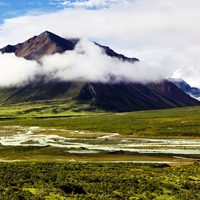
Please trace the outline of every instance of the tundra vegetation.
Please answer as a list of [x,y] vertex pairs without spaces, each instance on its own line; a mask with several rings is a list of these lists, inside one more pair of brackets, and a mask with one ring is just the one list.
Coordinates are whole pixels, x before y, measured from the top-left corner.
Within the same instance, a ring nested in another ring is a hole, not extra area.
[[[0,155],[1,159],[18,160],[25,159],[27,162],[0,162],[0,195],[1,199],[87,199],[181,199],[200,199],[199,191],[200,189],[200,164],[198,161],[190,165],[170,166],[166,164],[128,163],[99,163],[89,162],[85,163],[77,162],[57,162],[60,160],[52,159],[58,156],[62,156],[63,152],[56,148],[32,146],[23,147],[17,146],[4,146],[0,145]],[[0,110],[0,126],[35,126],[44,127],[47,129],[59,129],[113,133],[119,133],[125,136],[147,137],[154,138],[200,138],[200,106],[193,107],[159,110],[143,111],[123,113],[108,113],[94,107],[94,109],[88,109],[87,105],[82,104],[74,106],[72,102],[70,107],[61,102],[54,106],[49,102],[43,102],[36,104],[30,103],[3,105]],[[31,161],[32,156],[39,157],[38,161]]]
[[15,162],[13,163],[0,163],[0,188],[1,199],[17,200],[18,199],[32,199],[36,200],[45,199],[110,199],[145,199],[172,199],[177,200],[196,199],[200,199],[200,179],[199,175],[200,171],[200,164],[196,163],[192,165],[187,165],[179,167],[173,167],[166,164],[144,164],[122,163],[98,163],[56,162]]

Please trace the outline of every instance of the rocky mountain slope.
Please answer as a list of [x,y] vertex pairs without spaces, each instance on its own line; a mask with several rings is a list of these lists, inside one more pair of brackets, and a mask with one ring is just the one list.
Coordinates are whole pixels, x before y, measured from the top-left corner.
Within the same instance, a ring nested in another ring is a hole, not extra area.
[[186,93],[195,98],[199,100],[200,100],[200,89],[195,87],[192,87],[186,82],[182,79],[180,78],[169,78],[169,82],[170,81],[175,84],[175,85]]
[[[123,82],[113,84],[96,82],[78,81],[70,81],[49,80],[48,82],[44,81],[42,76],[24,86],[19,87],[13,86],[0,88],[0,103],[17,103],[30,101],[60,99],[70,98],[80,101],[89,102],[93,101],[98,107],[108,110],[117,111],[127,111],[142,110],[159,109],[200,105],[200,102],[194,99],[185,93],[174,84],[167,80],[163,80],[158,83],[140,84],[139,83]],[[28,60],[35,60],[39,61],[43,56],[56,53],[61,53],[74,50],[74,49],[79,39],[65,39],[47,31],[37,36],[35,36],[24,42],[16,45],[9,45],[1,49],[0,50],[3,53],[15,53],[16,56],[23,57]],[[122,60],[130,62],[140,61],[136,58],[128,58],[123,55],[118,54],[108,47],[97,44],[102,48],[108,56],[120,58]]]

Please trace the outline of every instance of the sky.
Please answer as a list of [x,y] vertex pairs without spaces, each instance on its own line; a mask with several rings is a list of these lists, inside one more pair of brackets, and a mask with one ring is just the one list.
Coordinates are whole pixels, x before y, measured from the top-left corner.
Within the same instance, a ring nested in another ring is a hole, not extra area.
[[47,30],[65,38],[80,37],[86,37],[90,40],[108,46],[117,52],[126,56],[138,58],[144,65],[140,66],[142,70],[146,71],[146,66],[166,78],[172,77],[181,78],[188,82],[191,86],[200,87],[200,25],[199,21],[200,17],[200,0],[132,0],[52,0],[18,1],[10,0],[6,1],[0,0],[0,48],[10,44],[16,44],[24,41]]

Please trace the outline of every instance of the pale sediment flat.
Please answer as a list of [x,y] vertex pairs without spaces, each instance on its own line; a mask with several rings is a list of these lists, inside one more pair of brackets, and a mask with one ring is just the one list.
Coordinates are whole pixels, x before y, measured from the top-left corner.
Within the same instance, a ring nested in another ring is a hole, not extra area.
[[[2,126],[0,129],[0,141],[1,145],[6,146],[49,146],[59,148],[65,148],[64,152],[70,153],[74,155],[79,154],[90,154],[96,155],[101,153],[116,154],[113,163],[118,161],[124,162],[123,153],[125,157],[130,159],[126,161],[137,162],[154,162],[153,160],[147,160],[143,161],[143,159],[139,160],[138,155],[144,156],[145,155],[155,155],[155,162],[168,162],[170,162],[163,158],[163,161],[160,161],[160,158],[156,160],[156,156],[167,155],[171,157],[172,162],[180,161],[181,160],[187,162],[194,162],[200,158],[200,139],[165,139],[159,138],[159,139],[127,137],[118,133],[96,133],[85,131],[79,131],[52,129],[48,129],[37,127],[9,126]],[[132,154],[132,158],[137,153],[137,160],[131,159],[131,155],[127,156],[127,154]],[[97,161],[102,161],[99,157]]]

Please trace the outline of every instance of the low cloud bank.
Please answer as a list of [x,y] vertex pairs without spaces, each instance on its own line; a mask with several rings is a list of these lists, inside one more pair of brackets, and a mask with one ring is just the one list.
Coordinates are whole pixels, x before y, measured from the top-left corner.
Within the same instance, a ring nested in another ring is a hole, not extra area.
[[0,86],[5,86],[16,85],[14,84],[20,85],[28,83],[28,81],[32,81],[36,75],[40,73],[40,68],[37,62],[33,61],[30,61],[26,60],[23,58],[16,57],[14,53],[6,54],[2,54],[0,51]]
[[110,82],[114,83],[122,81],[145,83],[159,81],[161,78],[157,70],[146,64],[142,62],[138,62],[132,63],[125,61],[123,61],[117,58],[113,58],[105,54],[104,50],[90,41],[85,37],[83,37],[76,46],[74,51],[67,51],[62,54],[58,53],[51,55],[46,56],[41,59],[39,64],[35,61],[28,61],[23,58],[19,58],[12,54],[0,54],[0,61],[1,65],[0,68],[1,72],[0,79],[0,85],[4,85],[17,84],[17,85],[24,84],[35,79],[35,75],[36,76],[44,74],[47,80],[55,79],[59,79],[65,81],[80,81],[84,80],[94,82],[103,82],[105,83]]
[[180,78],[184,80],[185,81],[191,85],[189,86],[200,88],[200,68],[195,67],[193,66],[189,66],[189,67],[182,69],[184,68],[181,68],[175,71],[172,77],[173,78]]

